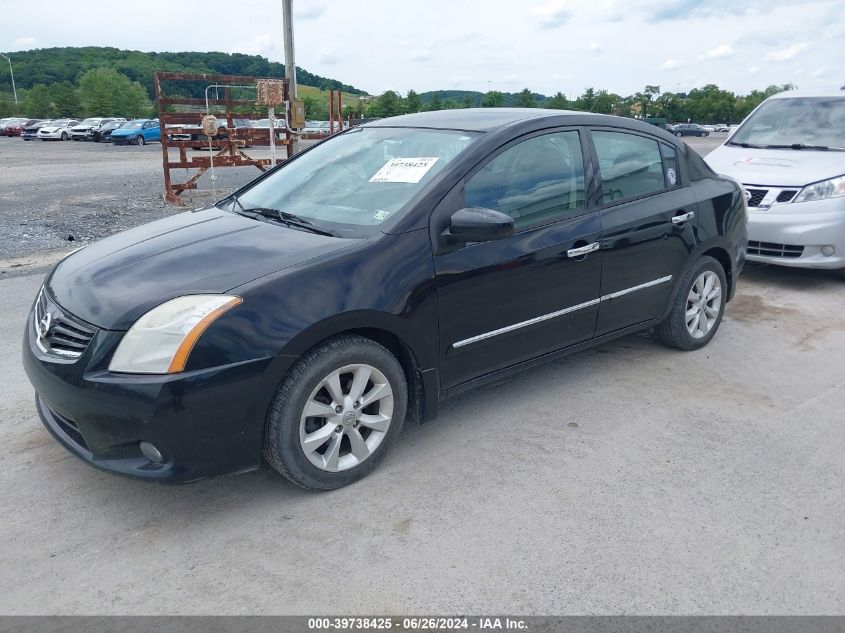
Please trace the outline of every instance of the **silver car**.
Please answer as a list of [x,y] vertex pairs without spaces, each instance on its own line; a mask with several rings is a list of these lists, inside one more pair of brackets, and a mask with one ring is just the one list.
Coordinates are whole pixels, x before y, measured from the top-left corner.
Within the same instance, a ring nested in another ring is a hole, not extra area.
[[732,177],[744,185],[748,204],[748,260],[787,266],[839,270],[845,277],[845,91],[821,92],[789,91],[772,96],[755,109],[725,143],[707,156],[706,161],[715,171]]

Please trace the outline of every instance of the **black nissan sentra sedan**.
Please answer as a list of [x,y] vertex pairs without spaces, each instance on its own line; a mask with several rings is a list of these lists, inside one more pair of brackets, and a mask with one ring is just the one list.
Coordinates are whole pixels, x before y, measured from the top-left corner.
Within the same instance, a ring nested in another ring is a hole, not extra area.
[[256,468],[264,461],[293,482],[308,489],[333,489],[350,483],[373,471],[399,436],[404,421],[432,419],[443,399],[541,362],[652,326],[659,340],[685,351],[703,347],[714,337],[745,260],[746,200],[737,182],[714,174],[697,155],[668,132],[636,120],[573,112],[512,109],[433,111],[383,120],[346,131],[310,148],[208,209],[182,213],[94,243],[62,260],[47,277],[28,318],[22,354],[44,425],[65,448],[97,468],[160,482],[182,482]]

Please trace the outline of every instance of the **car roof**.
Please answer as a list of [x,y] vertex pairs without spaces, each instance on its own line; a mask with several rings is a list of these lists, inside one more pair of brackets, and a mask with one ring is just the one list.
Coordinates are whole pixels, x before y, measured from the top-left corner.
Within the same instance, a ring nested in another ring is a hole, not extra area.
[[535,119],[572,116],[581,119],[578,123],[593,124],[601,124],[610,120],[618,120],[618,117],[580,111],[527,108],[469,108],[423,112],[382,119],[365,124],[364,127],[413,127],[462,130],[484,132],[493,130],[520,121]]
[[813,97],[838,97],[845,98],[845,89],[832,89],[814,90],[805,89],[803,90],[792,90],[786,91],[773,95],[768,99],[783,99],[790,98]]

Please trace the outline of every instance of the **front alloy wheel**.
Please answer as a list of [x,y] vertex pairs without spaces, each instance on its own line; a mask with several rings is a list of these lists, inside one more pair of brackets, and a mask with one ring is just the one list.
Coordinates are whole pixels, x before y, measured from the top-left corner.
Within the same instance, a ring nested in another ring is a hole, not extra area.
[[300,445],[308,460],[318,468],[331,472],[343,471],[360,465],[376,451],[386,436],[392,420],[394,405],[393,392],[388,380],[378,369],[366,364],[356,364],[343,367],[332,372],[323,379],[312,392],[302,412],[300,419]]
[[145,144],[145,140],[143,136],[142,135],[138,135],[135,140],[135,144],[139,146],[141,146]]
[[405,372],[395,356],[382,345],[362,336],[347,334],[331,338],[302,355],[281,382],[268,412],[263,441],[264,458],[274,469],[297,485],[312,490],[328,490],[342,487],[360,479],[377,467],[401,432],[407,408],[408,391]]

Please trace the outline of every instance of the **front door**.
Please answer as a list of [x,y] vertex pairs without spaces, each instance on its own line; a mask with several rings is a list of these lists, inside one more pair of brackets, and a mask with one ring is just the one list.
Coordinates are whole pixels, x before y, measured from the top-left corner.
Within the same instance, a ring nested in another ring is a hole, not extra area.
[[498,210],[514,218],[515,234],[502,240],[468,244],[445,249],[435,245],[435,268],[439,311],[441,386],[446,389],[503,368],[588,339],[594,335],[600,292],[601,254],[598,250],[601,228],[598,212],[587,207],[586,184],[581,133],[571,129],[530,135],[501,148],[471,173],[437,208],[434,220],[441,222],[463,207],[480,207]]
[[601,243],[602,263],[601,303],[596,334],[601,335],[659,317],[665,312],[675,283],[695,244],[697,200],[686,180],[687,176],[680,169],[674,147],[650,136],[609,130],[591,130],[601,183],[602,196],[601,219],[603,230]]

